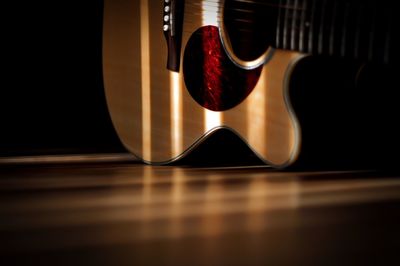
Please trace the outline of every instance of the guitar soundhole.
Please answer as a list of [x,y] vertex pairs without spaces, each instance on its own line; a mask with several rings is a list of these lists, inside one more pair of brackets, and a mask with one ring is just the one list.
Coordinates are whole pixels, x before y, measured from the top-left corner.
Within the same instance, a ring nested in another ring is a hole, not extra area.
[[232,0],[225,0],[223,15],[225,32],[228,36],[232,47],[233,53],[242,60],[247,61],[251,61],[257,59],[265,53],[269,47],[275,45],[275,40],[277,24],[279,0],[271,0],[267,1],[263,0],[246,1]]
[[189,40],[185,49],[184,56],[183,67],[185,84],[192,97],[196,101],[202,106],[210,110],[217,111],[223,111],[234,107],[243,101],[255,87],[259,79],[262,70],[262,66],[252,70],[245,70],[233,64],[223,48],[220,38],[218,28],[213,26],[205,26],[194,32]]

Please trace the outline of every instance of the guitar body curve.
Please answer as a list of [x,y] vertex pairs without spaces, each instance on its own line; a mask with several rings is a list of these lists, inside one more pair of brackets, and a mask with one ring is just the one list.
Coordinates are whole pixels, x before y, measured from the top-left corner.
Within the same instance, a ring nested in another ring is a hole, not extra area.
[[[190,78],[185,80],[184,71],[174,72],[166,69],[166,59],[168,51],[160,25],[160,20],[163,8],[163,1],[136,0],[124,1],[106,0],[104,11],[103,50],[103,68],[105,91],[109,110],[115,129],[126,148],[145,162],[157,164],[163,164],[175,161],[186,154],[209,134],[219,128],[229,128],[241,137],[258,156],[266,163],[279,168],[289,166],[296,162],[301,148],[301,129],[293,110],[288,96],[290,76],[297,63],[306,55],[296,52],[276,50],[268,63],[252,70],[242,70],[256,72],[257,79],[252,88],[245,88],[245,96],[237,103],[220,110],[212,110],[198,103],[190,94]],[[185,7],[182,40],[181,65],[185,59],[184,51],[194,33],[204,27],[219,27],[218,21],[209,20],[209,14],[202,13],[202,1],[191,1]]]

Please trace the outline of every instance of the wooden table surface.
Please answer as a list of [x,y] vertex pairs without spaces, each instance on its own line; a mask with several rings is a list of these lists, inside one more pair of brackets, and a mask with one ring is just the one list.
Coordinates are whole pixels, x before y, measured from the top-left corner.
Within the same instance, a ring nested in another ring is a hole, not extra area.
[[13,164],[0,167],[0,265],[400,265],[400,176],[392,173],[336,171],[324,172],[282,172],[263,167],[186,168],[182,167],[154,167],[132,162],[37,164],[22,165]]

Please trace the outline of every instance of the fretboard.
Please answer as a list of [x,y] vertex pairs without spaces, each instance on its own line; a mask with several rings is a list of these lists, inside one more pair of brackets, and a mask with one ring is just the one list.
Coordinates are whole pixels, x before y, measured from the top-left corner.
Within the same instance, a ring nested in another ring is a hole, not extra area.
[[387,63],[391,61],[391,53],[394,48],[393,45],[394,6],[391,0],[280,0],[276,36],[276,48],[283,49],[294,50],[306,53],[335,56],[347,57],[365,60],[384,62]]

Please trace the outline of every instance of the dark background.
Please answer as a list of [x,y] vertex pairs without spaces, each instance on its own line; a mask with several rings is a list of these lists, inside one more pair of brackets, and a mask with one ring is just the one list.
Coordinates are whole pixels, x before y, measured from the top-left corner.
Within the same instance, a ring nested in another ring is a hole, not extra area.
[[70,153],[114,152],[123,150],[114,130],[107,110],[102,79],[101,49],[103,0],[70,0],[68,1],[10,1],[2,3],[1,44],[1,58],[0,119],[0,156]]

